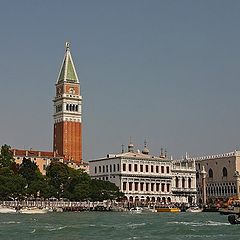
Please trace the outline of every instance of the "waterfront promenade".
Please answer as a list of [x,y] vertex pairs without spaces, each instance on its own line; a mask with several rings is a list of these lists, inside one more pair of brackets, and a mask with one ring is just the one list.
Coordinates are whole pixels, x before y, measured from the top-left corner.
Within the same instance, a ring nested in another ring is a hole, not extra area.
[[94,202],[87,201],[83,202],[59,201],[60,200],[50,201],[51,200],[45,201],[38,200],[34,201],[23,200],[21,201],[0,201],[0,205],[2,206],[16,208],[22,207],[23,208],[29,208],[33,207],[42,208],[46,208],[55,210],[56,209],[63,209],[63,211],[95,211],[99,210],[104,211],[108,211],[112,210],[119,211],[124,211],[124,204],[120,204],[112,201]]

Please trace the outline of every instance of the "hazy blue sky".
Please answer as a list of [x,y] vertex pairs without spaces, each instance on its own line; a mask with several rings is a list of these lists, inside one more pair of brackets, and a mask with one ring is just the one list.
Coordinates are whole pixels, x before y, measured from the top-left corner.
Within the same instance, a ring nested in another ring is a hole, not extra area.
[[83,99],[83,150],[85,159],[102,157],[108,153],[121,151],[121,144],[128,146],[130,135],[137,149],[142,149],[146,137],[151,154],[158,155],[162,146],[167,148],[169,153],[175,157],[181,157],[186,151],[192,156],[233,151],[240,146],[240,29],[240,1],[222,0],[181,1],[141,0],[89,0],[81,1],[41,0],[37,1],[2,0],[0,10],[0,124],[0,145],[5,143],[18,148],[52,150],[53,103],[55,84],[64,53],[65,41],[71,41],[71,51],[80,80]]

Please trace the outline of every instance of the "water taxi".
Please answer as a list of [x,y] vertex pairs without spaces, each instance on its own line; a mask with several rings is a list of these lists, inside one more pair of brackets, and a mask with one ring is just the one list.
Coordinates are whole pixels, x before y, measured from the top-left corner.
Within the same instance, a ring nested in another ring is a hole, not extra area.
[[162,206],[154,208],[158,211],[156,212],[180,212],[181,211],[180,208],[179,208],[175,206]]

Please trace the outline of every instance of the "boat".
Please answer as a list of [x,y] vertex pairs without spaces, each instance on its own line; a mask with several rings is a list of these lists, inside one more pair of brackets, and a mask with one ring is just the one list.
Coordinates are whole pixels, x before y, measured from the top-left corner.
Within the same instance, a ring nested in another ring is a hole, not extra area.
[[235,215],[229,215],[228,218],[229,223],[234,225],[235,224],[240,224],[240,220],[239,216]]
[[0,206],[0,213],[16,213],[16,209],[9,207],[4,206]]
[[141,210],[146,213],[152,212],[151,213],[157,212],[157,210],[155,208],[145,207]]
[[48,212],[48,210],[44,208],[40,209],[41,208],[37,208],[33,207],[35,208],[23,208],[17,211],[20,213],[25,214],[43,214]]
[[195,213],[201,212],[204,210],[196,206],[194,207],[189,207],[186,211],[186,212],[190,212]]
[[134,207],[130,209],[130,212],[133,213],[138,213],[136,214],[141,213],[142,213],[142,208],[140,207]]
[[168,206],[169,205],[165,206],[166,205],[154,208],[158,211],[156,212],[180,212],[181,211],[180,208],[179,208],[175,206],[170,205]]

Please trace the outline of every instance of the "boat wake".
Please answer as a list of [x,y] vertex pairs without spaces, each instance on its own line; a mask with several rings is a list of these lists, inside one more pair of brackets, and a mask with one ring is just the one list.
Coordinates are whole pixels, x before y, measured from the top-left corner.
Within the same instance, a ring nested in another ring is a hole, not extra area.
[[49,228],[46,230],[51,231],[56,231],[61,230],[65,228],[67,228],[67,226],[59,226],[61,227]]
[[127,227],[131,228],[135,228],[139,227],[144,226],[147,224],[145,223],[137,223],[139,224],[135,223],[137,224],[128,224]]
[[212,221],[209,221],[205,222],[168,222],[168,224],[174,224],[187,225],[196,227],[205,226],[224,226],[229,225],[229,223],[217,222]]
[[9,221],[7,222],[0,222],[0,226],[2,224],[20,224],[20,222],[13,221]]

